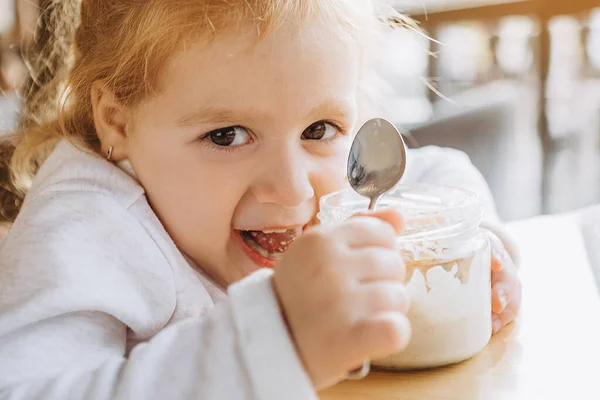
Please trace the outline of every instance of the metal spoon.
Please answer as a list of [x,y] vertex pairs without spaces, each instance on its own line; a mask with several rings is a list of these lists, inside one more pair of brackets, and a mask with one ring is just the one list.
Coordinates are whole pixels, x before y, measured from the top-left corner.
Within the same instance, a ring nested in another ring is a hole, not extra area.
[[[380,198],[397,184],[405,172],[406,164],[406,148],[401,135],[394,125],[386,120],[378,118],[367,121],[358,132],[352,145],[349,157],[347,171],[349,183],[356,192],[370,199],[369,210],[374,210]],[[364,362],[361,368],[353,371],[348,375],[349,379],[357,380],[366,377],[370,371],[370,362]]]
[[369,210],[374,210],[380,198],[387,192],[397,185],[406,170],[406,148],[401,135],[394,125],[383,119],[378,118],[367,121],[358,132],[352,145],[349,157],[347,173],[350,185],[357,193],[370,199]]

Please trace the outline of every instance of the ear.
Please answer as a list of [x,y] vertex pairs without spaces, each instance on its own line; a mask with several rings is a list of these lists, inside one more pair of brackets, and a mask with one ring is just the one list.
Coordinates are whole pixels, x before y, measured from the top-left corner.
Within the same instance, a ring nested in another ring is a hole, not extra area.
[[99,81],[92,84],[91,98],[95,128],[99,139],[101,143],[101,150],[104,155],[108,155],[110,147],[112,147],[111,160],[118,161],[128,158],[127,153],[128,126],[130,115],[128,111],[104,85]]

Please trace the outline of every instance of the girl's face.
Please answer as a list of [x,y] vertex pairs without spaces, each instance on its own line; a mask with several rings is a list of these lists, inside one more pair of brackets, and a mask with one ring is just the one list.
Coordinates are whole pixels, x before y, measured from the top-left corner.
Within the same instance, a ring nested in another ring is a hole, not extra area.
[[210,46],[192,45],[172,58],[161,77],[162,92],[140,106],[128,128],[124,150],[146,191],[150,203],[178,247],[221,284],[231,284],[261,267],[273,267],[290,242],[315,221],[320,197],[344,186],[346,158],[357,115],[357,89],[359,78],[359,53],[355,42],[319,25],[300,30],[285,26],[257,44],[255,34],[235,32],[222,35]]

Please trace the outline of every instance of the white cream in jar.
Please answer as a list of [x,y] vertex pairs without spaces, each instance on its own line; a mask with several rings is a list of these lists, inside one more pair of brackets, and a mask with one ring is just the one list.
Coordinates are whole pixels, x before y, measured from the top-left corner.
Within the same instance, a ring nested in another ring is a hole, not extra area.
[[[398,250],[402,253],[407,269],[407,288],[411,297],[411,306],[408,316],[412,326],[413,333],[410,343],[404,351],[381,360],[374,360],[372,364],[378,367],[401,370],[431,368],[461,362],[477,354],[488,344],[492,332],[491,313],[490,248],[487,236],[480,228],[482,213],[477,194],[457,188],[425,185],[397,186],[381,200],[378,209],[391,208],[400,212],[404,219],[405,228],[398,238]],[[325,224],[343,220],[358,212],[366,211],[369,201],[348,189],[321,198],[319,220]]]

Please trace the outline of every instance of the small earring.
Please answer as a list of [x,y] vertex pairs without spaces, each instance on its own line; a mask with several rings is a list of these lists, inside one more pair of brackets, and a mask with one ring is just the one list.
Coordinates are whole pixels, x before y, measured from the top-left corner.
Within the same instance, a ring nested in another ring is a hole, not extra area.
[[107,161],[111,162],[112,161],[113,147],[114,146],[110,146],[108,149],[107,155],[106,157]]

